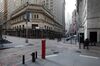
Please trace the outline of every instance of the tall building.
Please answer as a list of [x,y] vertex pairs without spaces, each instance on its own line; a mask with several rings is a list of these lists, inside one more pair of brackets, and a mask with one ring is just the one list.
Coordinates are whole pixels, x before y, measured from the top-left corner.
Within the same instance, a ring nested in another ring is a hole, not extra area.
[[[8,23],[10,23],[10,31],[7,31],[9,35],[14,35],[24,37],[26,36],[26,30],[27,28],[29,29],[28,32],[28,37],[35,37],[37,38],[41,37],[41,32],[43,36],[46,37],[62,37],[62,36],[64,32],[64,26],[59,22],[55,19],[56,17],[53,13],[52,15],[53,11],[50,11],[49,7],[44,6],[45,4],[44,5],[44,0],[8,0]],[[27,17],[28,16],[27,13],[31,15],[29,18],[28,25],[28,27],[26,24],[26,23],[28,21],[24,20],[25,16]]]
[[88,38],[91,40],[89,41],[96,42],[100,42],[100,6],[99,2],[100,2],[99,0],[77,0],[77,11],[79,16],[79,20],[78,21],[80,22],[80,26],[83,27],[81,29],[83,33],[85,38],[84,39]]
[[3,31],[2,27],[3,22],[4,24],[3,17],[3,12],[0,12],[0,40],[2,40],[2,29]]
[[[8,0],[8,10],[9,14],[7,15],[11,16],[9,15],[17,8],[21,5],[26,3],[27,2],[31,3],[32,4],[36,4],[45,5],[46,8],[50,10],[49,11],[54,15],[55,20],[57,20],[57,22],[64,26],[65,29],[65,0],[58,0],[60,1],[56,0]],[[8,18],[9,18],[10,17],[8,17]]]
[[76,18],[77,14],[77,13],[76,9],[75,9],[72,14],[72,33],[75,34],[76,34],[77,30],[77,24],[76,20],[77,16]]
[[43,5],[47,8],[53,13],[54,9],[54,0],[43,0]]
[[22,5],[23,5],[28,2],[28,3],[33,4],[37,4],[42,5],[42,0],[7,0],[8,2],[8,19],[10,19],[10,17],[9,17],[13,11],[20,7]]
[[58,22],[59,23],[64,26],[65,29],[65,0],[44,0],[43,2],[46,7],[50,9],[50,10],[54,15],[55,18]]
[[3,23],[2,20],[3,22],[3,12],[0,12],[0,25],[4,24]]

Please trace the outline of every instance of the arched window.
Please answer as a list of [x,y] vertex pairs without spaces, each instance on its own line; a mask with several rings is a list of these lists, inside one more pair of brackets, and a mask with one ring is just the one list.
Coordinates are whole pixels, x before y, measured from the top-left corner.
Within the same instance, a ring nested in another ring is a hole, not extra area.
[[21,29],[21,25],[20,24],[19,29]]
[[24,26],[23,24],[23,28],[24,30]]

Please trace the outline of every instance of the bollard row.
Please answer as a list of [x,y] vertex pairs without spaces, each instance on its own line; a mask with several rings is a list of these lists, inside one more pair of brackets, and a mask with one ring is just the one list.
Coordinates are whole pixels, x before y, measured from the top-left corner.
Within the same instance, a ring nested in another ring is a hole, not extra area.
[[[32,62],[35,62],[37,58],[37,52],[38,51],[34,52],[31,54],[32,58]],[[22,55],[22,64],[25,64],[25,55]]]
[[[42,44],[41,49],[42,55],[41,53],[41,58],[44,59],[45,59],[46,53],[46,40],[44,39],[42,39],[41,44]],[[31,54],[32,58],[32,62],[35,62],[37,58],[37,52],[38,51],[34,52]],[[22,64],[25,64],[25,55],[23,55],[22,58]]]

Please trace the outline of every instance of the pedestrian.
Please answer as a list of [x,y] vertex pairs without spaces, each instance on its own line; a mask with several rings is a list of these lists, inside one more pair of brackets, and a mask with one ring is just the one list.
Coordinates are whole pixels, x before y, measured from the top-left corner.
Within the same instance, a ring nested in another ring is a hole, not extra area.
[[85,48],[89,49],[89,39],[88,38],[84,40],[84,44],[83,48],[85,49]]

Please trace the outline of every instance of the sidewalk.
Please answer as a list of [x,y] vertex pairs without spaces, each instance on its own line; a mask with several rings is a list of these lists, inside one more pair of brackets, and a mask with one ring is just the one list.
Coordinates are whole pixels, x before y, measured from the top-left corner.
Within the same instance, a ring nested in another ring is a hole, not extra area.
[[83,49],[83,47],[80,49],[81,53],[85,55],[90,55],[98,57],[100,57],[100,46],[89,46],[89,50]]
[[[47,56],[45,60],[38,58],[35,63],[32,63],[31,59],[28,61],[27,61],[25,65],[21,64],[17,65],[20,66],[100,66],[100,57],[94,56],[93,55],[89,55],[89,52],[88,54],[84,54],[82,53],[84,52],[80,53],[75,52],[79,50],[74,50],[70,49],[72,50],[65,51],[67,50],[63,51],[63,53],[61,53],[54,55]],[[86,51],[88,52],[87,49]]]
[[[14,64],[18,63],[22,61],[22,55],[25,55],[26,59],[26,60],[31,58],[31,55],[29,55],[33,52],[37,51],[38,52],[38,56],[41,56],[41,39],[29,39],[29,43],[25,43],[25,38],[16,37],[12,36],[7,36],[7,38],[5,38],[13,43],[3,45],[6,47],[11,47],[11,48],[3,50],[0,50],[0,64],[2,64],[2,66],[12,66]],[[56,52],[60,53],[64,50],[67,48],[65,48],[59,47],[63,44],[60,42],[55,41],[57,40],[52,40],[46,39],[46,55],[51,55],[55,53]]]
[[[4,50],[0,50],[0,61],[4,64],[6,64],[2,66],[11,66],[13,65],[11,64],[16,64],[12,66],[99,66],[100,66],[100,47],[94,46],[90,47],[90,50],[82,49],[78,49],[78,44],[67,44],[67,42],[64,43],[64,41],[57,42],[56,40],[52,40],[46,39],[46,55],[47,55],[45,60],[44,60],[40,58],[41,56],[41,39],[29,39],[29,43],[27,43],[29,44],[25,43],[25,38],[14,37],[12,36],[7,36],[7,38],[8,40],[13,42],[12,44],[8,44],[8,46],[13,46],[13,48],[8,49]],[[39,51],[38,52],[38,56],[39,56],[35,63],[32,63],[31,60],[31,56],[30,54],[35,50]],[[22,57],[20,57],[24,54],[26,54],[26,64],[24,65],[22,65]],[[55,51],[59,53],[58,54],[54,54]]]
[[100,47],[95,46],[97,47],[94,46],[90,47],[90,50],[84,49],[78,49],[78,46],[66,44],[66,45],[64,44],[63,43],[64,46],[62,47],[66,47],[67,46],[68,48],[69,49],[65,50],[61,53],[48,56],[47,56],[45,60],[38,58],[35,63],[32,63],[31,58],[28,62],[27,60],[25,65],[21,64],[17,65],[20,66],[100,66]]

